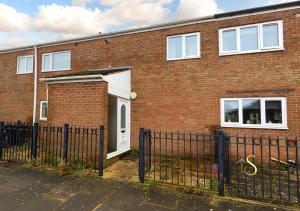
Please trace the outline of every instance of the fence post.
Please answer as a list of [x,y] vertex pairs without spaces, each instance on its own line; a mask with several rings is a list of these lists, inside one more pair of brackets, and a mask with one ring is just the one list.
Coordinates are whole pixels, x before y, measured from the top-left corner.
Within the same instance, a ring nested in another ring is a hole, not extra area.
[[69,124],[64,124],[64,145],[63,154],[63,158],[66,164],[68,161],[68,144],[69,128]]
[[3,134],[4,126],[4,122],[0,122],[0,161],[2,159],[3,155],[3,148],[4,138]]
[[103,176],[104,160],[104,126],[100,126],[100,137],[99,152],[99,176]]
[[151,138],[152,133],[151,135],[151,130],[148,130],[147,137],[148,135],[148,159],[147,172],[150,172],[151,168],[151,147],[152,143]]
[[218,189],[219,195],[224,196],[224,157],[223,159],[224,151],[224,141],[223,143],[224,136],[223,132],[220,130],[218,130],[217,133],[217,148],[218,166]]
[[139,181],[142,183],[144,183],[145,165],[145,160],[144,143],[144,128],[140,128],[139,135]]
[[37,155],[37,144],[38,128],[38,123],[34,123],[34,125],[32,127],[32,143],[31,154],[34,159],[36,159]]

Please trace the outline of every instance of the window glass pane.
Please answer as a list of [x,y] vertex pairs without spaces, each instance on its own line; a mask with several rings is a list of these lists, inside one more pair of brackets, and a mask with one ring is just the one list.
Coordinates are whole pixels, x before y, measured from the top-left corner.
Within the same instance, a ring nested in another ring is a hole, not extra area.
[[26,72],[32,72],[33,70],[33,57],[27,57],[26,60],[27,65]]
[[187,36],[185,41],[185,56],[197,56],[198,52],[197,53],[198,46],[198,42],[197,35],[193,35],[191,36]]
[[263,25],[263,46],[266,47],[279,46],[279,39],[278,24],[270,24],[268,25]]
[[59,70],[70,69],[70,65],[71,59],[70,52],[65,52],[61,53],[53,53],[52,61],[53,69],[54,70]]
[[178,37],[176,37],[168,38],[168,57],[169,59],[182,58],[182,37],[180,36]]
[[26,71],[26,58],[24,57],[20,58],[18,58],[18,73],[25,73]]
[[41,117],[43,118],[47,118],[47,102],[43,102],[42,104],[41,113]]
[[223,49],[224,52],[229,51],[233,51],[237,50],[237,43],[236,34],[236,30],[229,30],[227,31],[223,31],[222,35]]
[[261,124],[261,115],[260,104],[260,100],[246,99],[242,101],[243,107],[243,123],[246,124]]
[[266,123],[282,123],[282,110],[281,101],[265,101],[266,117]]
[[122,129],[126,128],[126,109],[125,105],[122,105],[121,108],[121,127]]
[[251,27],[243,28],[240,29],[240,39],[241,51],[257,50],[258,48],[258,29],[255,25],[255,27]]
[[235,100],[227,100],[224,102],[224,106],[225,122],[239,122],[239,101]]
[[43,55],[43,70],[50,70],[50,61],[51,55],[49,54],[47,55]]

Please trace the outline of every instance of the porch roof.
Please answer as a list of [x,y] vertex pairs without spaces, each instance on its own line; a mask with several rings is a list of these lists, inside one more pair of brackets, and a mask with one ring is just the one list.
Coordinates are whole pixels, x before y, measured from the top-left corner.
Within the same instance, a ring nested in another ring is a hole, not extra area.
[[129,66],[126,66],[122,67],[106,68],[98,69],[94,69],[77,72],[73,73],[58,75],[48,77],[44,78],[41,78],[40,81],[46,81],[62,80],[75,79],[99,78],[103,79],[103,75],[104,76],[121,72],[130,70],[132,68]]

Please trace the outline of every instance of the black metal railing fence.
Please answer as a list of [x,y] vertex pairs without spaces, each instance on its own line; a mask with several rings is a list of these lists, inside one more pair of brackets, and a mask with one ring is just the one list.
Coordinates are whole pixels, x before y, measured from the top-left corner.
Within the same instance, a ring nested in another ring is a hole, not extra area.
[[71,126],[68,124],[64,124],[64,126],[42,125],[37,124],[37,123],[32,126],[28,124],[13,124],[1,122],[0,125],[0,160],[18,162],[32,162],[38,165],[44,165],[56,167],[65,166],[70,166],[77,169],[85,169],[96,172],[99,172],[99,175],[103,176],[104,133],[104,126],[94,127],[83,127]]
[[220,195],[231,194],[244,197],[260,199],[266,199],[274,201],[296,203],[300,204],[299,155],[299,139],[286,137],[243,136],[226,134],[220,130],[214,134],[204,133],[190,133],[153,131],[141,128],[139,135],[139,170],[140,182],[154,182],[158,184],[169,184],[196,189],[201,189],[218,190]]

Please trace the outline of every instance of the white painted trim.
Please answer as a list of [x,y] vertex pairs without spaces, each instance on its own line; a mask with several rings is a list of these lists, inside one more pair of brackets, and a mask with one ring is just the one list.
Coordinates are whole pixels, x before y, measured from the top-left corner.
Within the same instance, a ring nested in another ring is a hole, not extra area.
[[64,84],[71,83],[80,83],[95,82],[101,82],[106,80],[100,79],[87,79],[85,80],[71,80],[61,81],[57,81],[47,82],[47,84],[62,84],[66,83]]
[[[283,35],[283,21],[281,20],[276,20],[278,21],[263,22],[261,23],[244,25],[233,27],[219,29],[219,56],[223,56],[241,54],[257,53],[261,52],[280,51],[285,50],[284,48]],[[257,27],[258,50],[241,51],[240,38],[240,29],[247,28],[250,27]],[[279,46],[265,47],[263,47],[263,31],[262,29],[264,25],[268,25],[271,24],[277,24],[278,26],[278,30]],[[229,31],[232,30],[236,30],[236,38],[237,50],[233,51],[223,51],[223,32],[225,31]]]
[[[169,36],[165,39],[167,39],[167,61],[171,61],[187,59],[191,59],[200,58],[201,56],[201,41],[200,32],[196,32],[194,33],[182,34]],[[175,38],[177,37],[181,37],[182,39],[182,57],[178,58],[169,58],[169,39],[171,38]],[[186,38],[190,36],[197,36],[197,55],[190,56],[186,56],[185,53],[186,53],[185,50],[186,44],[185,46]]]
[[[247,128],[266,129],[288,129],[287,122],[287,106],[286,97],[252,97],[250,98],[221,98],[220,101],[221,127],[243,128]],[[243,124],[242,100],[246,100],[244,99],[255,100],[260,100],[260,108],[261,120],[261,124]],[[282,123],[280,124],[274,124],[266,123],[265,114],[265,101],[269,101],[267,100],[276,100],[281,101],[282,117]],[[232,100],[238,101],[239,105],[239,122],[225,122],[225,116],[224,105],[225,101],[229,101],[228,100],[234,101]]]
[[89,75],[73,76],[60,77],[48,78],[41,78],[40,81],[44,81],[48,82],[55,81],[70,80],[80,79],[84,79],[99,78],[103,78],[103,75],[99,74],[95,75]]
[[[17,74],[20,75],[29,74],[33,73],[33,55],[26,55],[22,56],[18,56],[17,59]],[[19,73],[19,60],[22,59],[26,59],[25,68],[25,72],[23,73]],[[32,60],[32,68],[28,73],[27,70],[27,58],[31,58]]]
[[[46,53],[42,54],[42,72],[52,72],[63,71],[70,70],[71,69],[72,59],[72,54],[71,50],[66,50],[68,51],[62,51],[54,52]],[[70,68],[62,69],[53,69],[53,55],[56,54],[60,54],[62,53],[70,53]],[[50,68],[48,69],[44,69],[44,57],[46,56],[50,56]]]
[[[121,31],[109,34],[97,35],[92,36],[88,37],[69,40],[60,41],[48,43],[42,43],[38,45],[38,48],[43,48],[53,46],[68,44],[76,43],[81,42],[85,42],[94,40],[105,39],[109,38],[135,34],[156,31],[166,29],[192,25],[202,23],[214,22],[231,19],[235,19],[245,17],[249,17],[258,15],[263,14],[273,13],[282,11],[298,9],[300,6],[292,6],[290,7],[277,9],[273,9],[265,11],[258,12],[254,12],[250,14],[246,14],[227,17],[219,18],[214,18],[213,16],[209,16],[202,18],[198,20],[192,20],[182,23],[168,23],[171,25],[163,26],[153,26],[146,29],[140,28],[142,29],[136,29],[136,31]],[[10,53],[20,51],[28,50],[33,49],[33,46],[27,46],[23,47],[11,49],[7,49],[2,51],[0,51],[0,54]]]
[[129,149],[125,149],[118,151],[117,151],[107,154],[107,159],[110,159],[124,153],[130,151],[131,149],[130,147]]
[[[47,117],[42,117],[42,105],[43,105],[43,103],[46,103],[47,104],[47,107],[48,107],[48,102],[47,101],[40,101],[40,119],[41,121],[47,121]],[[48,109],[48,108],[47,109]]]

